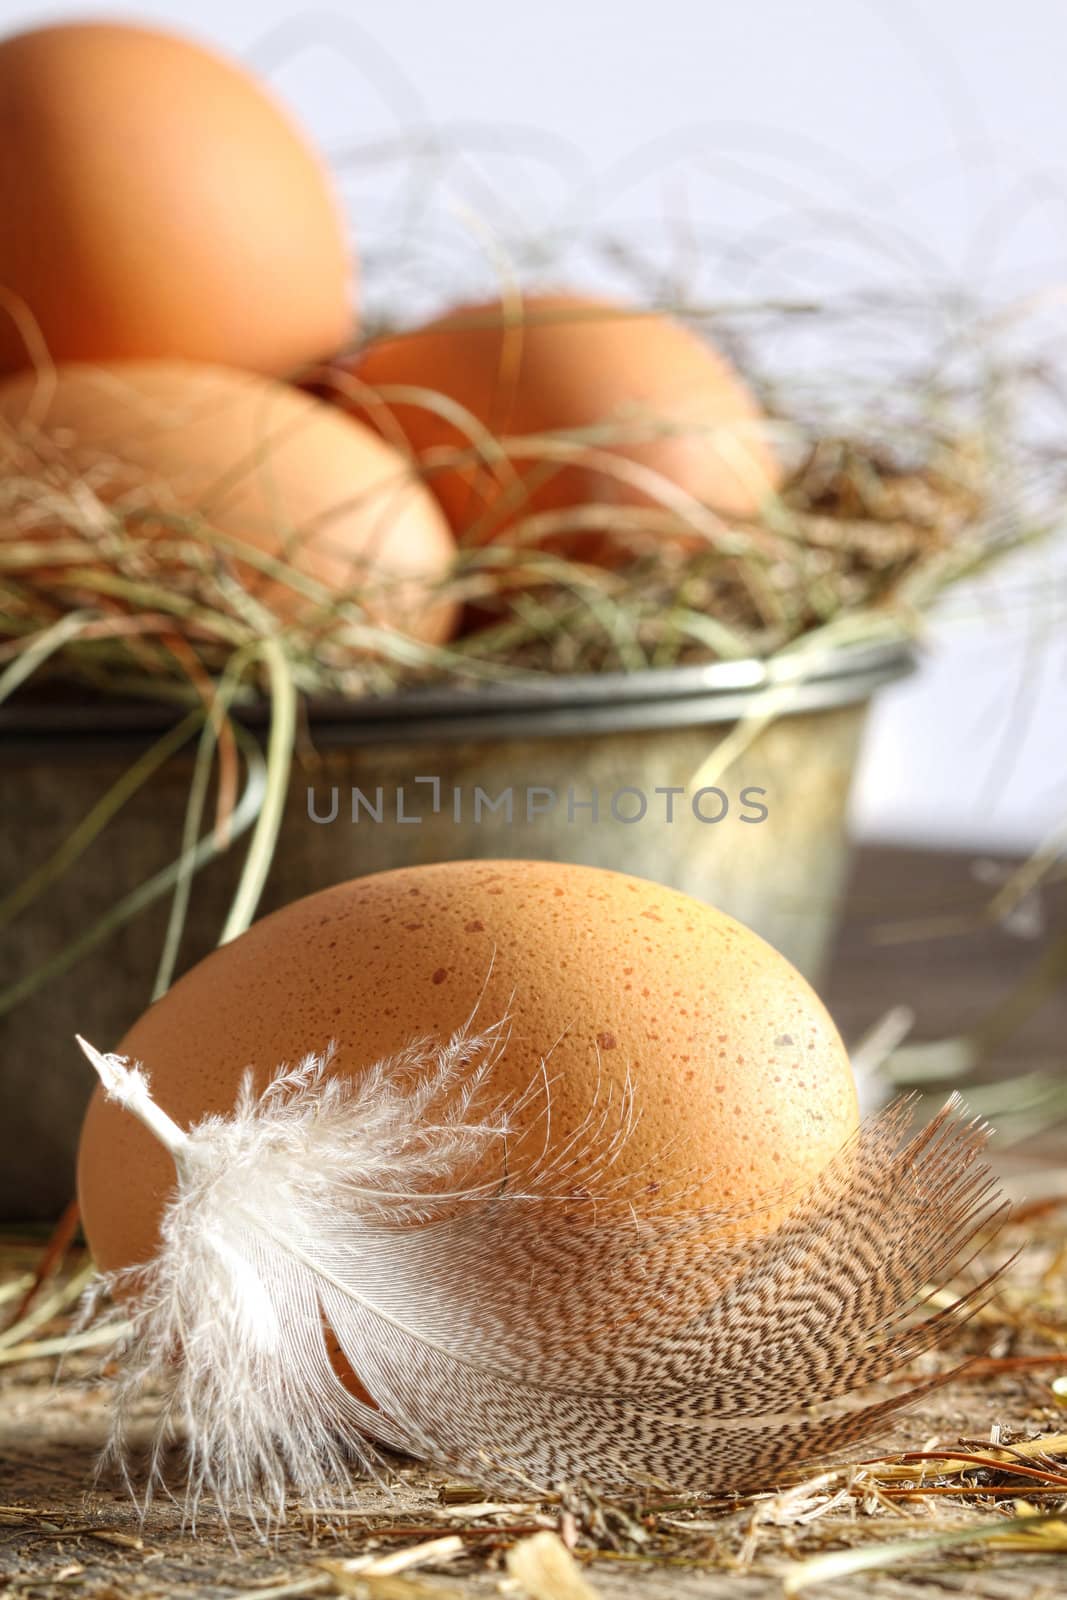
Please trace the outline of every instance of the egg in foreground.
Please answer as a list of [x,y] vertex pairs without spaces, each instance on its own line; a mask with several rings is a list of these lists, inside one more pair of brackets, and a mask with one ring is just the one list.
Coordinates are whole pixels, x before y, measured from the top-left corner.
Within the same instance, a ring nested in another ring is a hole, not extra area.
[[33,354],[12,312],[16,302],[25,304],[53,361],[174,357],[217,362],[279,376],[335,350],[352,335],[352,265],[342,213],[324,165],[281,107],[242,67],[182,37],[125,23],[77,22],[23,32],[0,42],[0,294],[0,372],[29,366]]
[[[45,487],[58,469],[64,479],[82,479],[98,499],[124,514],[127,529],[157,540],[196,537],[198,525],[232,539],[236,548],[219,550],[237,564],[241,580],[254,595],[285,618],[357,590],[372,620],[432,643],[448,638],[455,624],[455,607],[434,594],[454,559],[454,541],[440,509],[402,457],[370,429],[299,390],[264,377],[211,365],[163,361],[62,365],[51,375],[20,374],[0,384],[0,467]],[[312,592],[239,558],[242,544],[318,585]]]
[[[394,870],[344,883],[288,905],[201,962],[145,1013],[116,1048],[146,1065],[155,1100],[182,1126],[232,1108],[246,1066],[263,1088],[277,1068],[337,1042],[333,1071],[354,1075],[421,1038],[443,1043],[475,1013],[482,1026],[510,1016],[510,1035],[492,1082],[501,1096],[521,1093],[540,1078],[543,1061],[550,1079],[552,1148],[562,1148],[595,1102],[633,1080],[638,1119],[615,1169],[635,1205],[652,1195],[744,1211],[770,1203],[814,1177],[858,1127],[856,1095],[847,1054],[823,1005],[795,969],[763,940],[712,907],[654,883],[599,869],[559,863],[465,861]],[[160,1214],[174,1180],[170,1158],[144,1128],[97,1090],[86,1115],[79,1155],[79,1193],[84,1225],[98,1266],[109,1271],[147,1259],[154,1251]],[[744,1225],[761,1228],[755,1212]]]
[[[766,442],[766,421],[741,379],[707,343],[674,319],[582,295],[528,295],[514,307],[496,302],[464,307],[414,330],[375,342],[336,366],[327,387],[338,401],[414,452],[459,539],[478,544],[502,538],[533,514],[559,513],[590,505],[654,509],[678,493],[727,517],[753,517],[778,483],[779,471]],[[601,522],[583,530],[565,516],[533,543],[572,557],[610,566],[639,540]],[[676,517],[670,539],[699,549],[700,539]],[[489,446],[489,457],[480,460],[471,438]],[[494,446],[510,440],[505,460]]]

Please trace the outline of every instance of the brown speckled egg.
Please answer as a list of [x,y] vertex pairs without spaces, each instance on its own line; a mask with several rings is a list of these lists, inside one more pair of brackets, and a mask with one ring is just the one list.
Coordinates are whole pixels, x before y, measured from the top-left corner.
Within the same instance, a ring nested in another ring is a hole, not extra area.
[[[345,593],[358,594],[372,619],[429,642],[443,642],[453,630],[457,608],[435,594],[455,557],[454,541],[438,506],[405,460],[369,428],[291,386],[258,375],[193,362],[133,361],[103,364],[67,363],[46,374],[23,373],[0,382],[0,474],[41,482],[42,498],[55,483],[83,482],[99,500],[122,513],[129,534],[153,540],[158,576],[165,582],[168,558],[182,570],[181,539],[222,536],[217,558],[236,566],[244,585],[286,620]],[[284,566],[285,576],[239,558],[242,546]],[[176,548],[173,558],[160,554],[168,542]],[[301,588],[302,577],[319,587]]]
[[[415,453],[459,540],[477,544],[512,536],[571,557],[610,566],[627,553],[668,537],[673,544],[700,548],[701,540],[676,516],[645,535],[618,516],[582,525],[573,508],[673,508],[679,492],[727,517],[752,517],[779,480],[778,468],[766,443],[766,421],[740,377],[707,342],[676,320],[612,302],[569,294],[535,294],[512,306],[495,303],[463,307],[420,328],[379,340],[335,366],[328,389],[339,402]],[[522,527],[531,514],[556,516],[552,526]],[[492,447],[482,461],[470,447],[474,435]]]
[[[502,1094],[524,1090],[550,1060],[553,1141],[567,1141],[597,1095],[632,1074],[639,1118],[622,1155],[632,1198],[693,1190],[706,1204],[748,1207],[775,1198],[816,1174],[857,1127],[857,1101],[848,1058],[830,1018],[810,987],[781,955],[737,922],[705,904],[645,880],[588,867],[555,863],[462,861],[386,872],[339,885],[285,907],[200,963],[144,1014],[117,1048],[146,1065],[157,1102],[181,1125],[232,1108],[241,1073],[251,1066],[262,1086],[276,1068],[336,1042],[335,1071],[353,1075],[420,1036],[443,1042],[476,1011],[486,1024],[511,1012],[511,1033],[496,1076]],[[153,1252],[160,1210],[174,1179],[170,1158],[134,1118],[106,1100],[98,1087],[87,1113],[79,1157],[79,1193],[86,1233],[100,1267],[113,1270],[146,1259]]]

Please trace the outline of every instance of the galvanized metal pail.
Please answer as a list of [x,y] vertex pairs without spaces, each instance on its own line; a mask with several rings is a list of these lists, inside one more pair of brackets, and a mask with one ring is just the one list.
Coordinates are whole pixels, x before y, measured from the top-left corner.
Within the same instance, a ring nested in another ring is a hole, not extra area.
[[[536,679],[467,689],[427,689],[368,701],[315,705],[300,745],[263,907],[266,911],[340,880],[396,866],[467,857],[523,857],[575,861],[645,875],[712,902],[753,927],[817,982],[833,927],[846,865],[846,805],[868,701],[877,688],[910,670],[909,649],[892,644],[631,674]],[[150,999],[169,908],[163,900],[0,1018],[3,1118],[0,1124],[0,1218],[53,1215],[71,1195],[74,1145],[91,1082],[71,1043],[76,1030],[103,1046],[113,1045]],[[75,706],[15,706],[0,714],[0,898],[50,858],[165,725],[159,708],[109,705],[88,714]],[[0,972],[8,986],[46,963],[179,853],[192,768],[192,754],[185,750],[161,766],[48,892],[0,929]],[[194,879],[179,969],[207,954],[219,937],[244,856],[240,844]]]

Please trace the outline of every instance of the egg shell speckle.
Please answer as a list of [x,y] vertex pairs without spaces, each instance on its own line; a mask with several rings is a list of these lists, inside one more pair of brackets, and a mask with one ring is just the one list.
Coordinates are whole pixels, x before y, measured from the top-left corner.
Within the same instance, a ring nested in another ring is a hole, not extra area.
[[[503,1094],[524,1091],[548,1058],[554,1143],[566,1140],[600,1093],[633,1075],[639,1119],[623,1154],[630,1196],[679,1192],[713,1206],[748,1206],[781,1196],[818,1172],[858,1126],[856,1094],[846,1052],[820,1000],[787,960],[741,925],[707,905],[645,880],[576,865],[508,861],[449,863],[391,871],[336,886],[290,905],[199,964],[143,1016],[117,1048],[145,1064],[157,1102],[182,1125],[232,1107],[241,1073],[249,1065],[263,1086],[277,1067],[337,1041],[334,1070],[351,1074],[423,1036],[443,1042],[476,1010],[485,1024],[511,1013],[511,1035],[494,1079]],[[169,1158],[144,1129],[97,1090],[86,1116],[79,1158],[79,1192],[86,1231],[99,1265],[107,1271],[148,1258],[154,1249],[159,1212],[174,1179]]]

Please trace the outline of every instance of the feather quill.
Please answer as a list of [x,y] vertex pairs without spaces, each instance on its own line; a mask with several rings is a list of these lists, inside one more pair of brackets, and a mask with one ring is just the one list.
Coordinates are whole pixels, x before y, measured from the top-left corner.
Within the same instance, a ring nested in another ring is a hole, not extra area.
[[[856,1396],[936,1345],[978,1306],[996,1274],[979,1281],[946,1308],[923,1315],[923,1298],[953,1275],[975,1237],[1004,1213],[981,1155],[988,1131],[951,1101],[927,1127],[909,1139],[906,1101],[864,1122],[857,1136],[761,1235],[738,1227],[738,1217],[695,1210],[666,1195],[639,1215],[622,1199],[611,1176],[634,1112],[632,1093],[592,1113],[578,1136],[549,1156],[547,1082],[544,1149],[498,1183],[473,1178],[494,1145],[507,1146],[516,1105],[481,1106],[505,1035],[503,1026],[459,1033],[444,1046],[419,1044],[352,1080],[329,1072],[329,1054],[280,1072],[258,1097],[247,1079],[232,1114],[179,1129],[152,1100],[145,1072],[80,1041],[106,1087],[172,1151],[178,1176],[154,1260],[100,1282],[127,1299],[131,1327],[122,1353],[111,1452],[125,1464],[128,1420],[147,1389],[162,1396],[143,1504],[163,1479],[164,1448],[174,1435],[186,1442],[185,1508],[194,1516],[203,1494],[263,1525],[281,1519],[291,1496],[317,1505],[336,1499],[356,1470],[378,1471],[377,1443],[486,1480],[550,1487],[580,1479],[614,1489],[654,1484],[703,1492],[772,1485],[788,1468],[841,1453],[942,1379],[887,1399]],[[361,1395],[340,1381],[332,1340],[360,1381]]]

